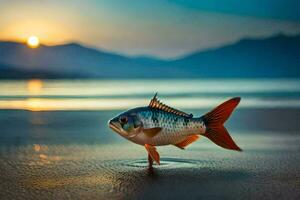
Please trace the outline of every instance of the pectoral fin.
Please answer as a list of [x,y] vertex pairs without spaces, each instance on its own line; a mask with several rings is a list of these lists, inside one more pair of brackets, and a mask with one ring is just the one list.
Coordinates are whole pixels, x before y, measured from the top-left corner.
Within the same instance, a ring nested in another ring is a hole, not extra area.
[[154,128],[143,129],[143,131],[145,134],[146,135],[149,137],[153,137],[159,133],[162,129],[163,128],[158,127],[154,127]]
[[156,151],[156,147],[153,146],[148,144],[146,144],[144,145],[147,151],[150,156],[156,163],[160,165],[160,156],[158,152]]
[[176,147],[183,149],[190,144],[194,142],[199,139],[199,135],[191,135],[186,138],[186,139],[179,143],[175,144]]

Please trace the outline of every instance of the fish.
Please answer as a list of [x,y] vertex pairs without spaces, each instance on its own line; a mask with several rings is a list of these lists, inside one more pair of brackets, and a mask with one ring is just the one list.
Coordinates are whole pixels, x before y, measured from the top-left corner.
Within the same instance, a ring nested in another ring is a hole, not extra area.
[[234,97],[223,103],[204,115],[195,118],[193,115],[171,107],[161,102],[157,97],[157,92],[150,102],[148,106],[134,108],[126,111],[109,120],[108,124],[110,128],[121,136],[134,143],[144,146],[148,154],[148,161],[149,167],[152,167],[154,161],[160,166],[160,156],[157,150],[156,146],[172,145],[181,149],[185,149],[189,145],[198,140],[202,136],[206,137],[219,146],[226,149],[238,151],[242,151],[242,149],[235,143],[225,127],[224,124],[234,110],[238,105],[241,99],[240,97]]

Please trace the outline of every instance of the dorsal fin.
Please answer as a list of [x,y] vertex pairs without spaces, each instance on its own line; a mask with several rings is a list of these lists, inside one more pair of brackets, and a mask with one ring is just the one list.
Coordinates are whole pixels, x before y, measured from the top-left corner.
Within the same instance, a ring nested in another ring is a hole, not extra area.
[[188,114],[182,111],[175,109],[164,104],[160,102],[157,98],[157,92],[150,102],[148,106],[151,108],[153,108],[165,111],[165,112],[174,113],[174,114],[186,117],[193,117],[193,115],[192,114]]

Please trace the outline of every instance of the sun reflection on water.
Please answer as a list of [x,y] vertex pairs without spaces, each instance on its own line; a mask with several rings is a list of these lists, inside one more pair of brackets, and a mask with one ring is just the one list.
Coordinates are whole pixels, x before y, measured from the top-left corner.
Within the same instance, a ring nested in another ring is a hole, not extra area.
[[[150,99],[143,98],[139,98],[125,99],[121,98],[113,99],[103,99],[99,98],[95,99],[57,99],[35,98],[29,98],[22,100],[0,100],[0,109],[19,109],[33,111],[47,111],[70,110],[120,110],[127,109],[135,107],[144,106],[148,105]],[[192,98],[170,98],[165,102],[170,105],[179,109],[206,109],[211,108],[221,103],[229,98],[196,98],[190,97]],[[251,98],[243,99],[239,107],[248,108],[271,108],[284,107],[289,108],[300,107],[300,100],[296,99],[273,100],[267,100],[256,98]]]
[[37,95],[41,93],[43,87],[43,83],[42,80],[36,79],[31,79],[33,80],[29,80],[27,83],[27,90],[30,95]]

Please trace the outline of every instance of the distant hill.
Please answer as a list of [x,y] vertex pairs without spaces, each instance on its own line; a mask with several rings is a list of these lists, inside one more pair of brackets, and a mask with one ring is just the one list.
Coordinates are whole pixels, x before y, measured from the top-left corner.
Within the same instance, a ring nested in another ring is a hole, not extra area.
[[34,49],[30,49],[24,44],[12,42],[0,42],[0,79],[5,78],[108,78],[181,78],[236,77],[240,78],[249,77],[300,77],[300,35],[294,36],[277,35],[273,37],[264,39],[245,39],[233,44],[218,48],[204,51],[195,52],[182,58],[170,61],[145,57],[132,58],[83,46],[75,43],[53,46],[48,46],[42,45],[38,48]]
[[[46,46],[42,45],[38,48],[32,50],[23,44],[11,42],[0,42],[0,69],[5,69],[12,68],[15,70],[20,70],[24,72],[36,74],[36,71],[45,73],[46,74],[57,74],[60,76],[64,75],[68,76],[76,74],[82,77],[129,77],[136,76],[134,77],[143,76],[145,68],[150,68],[158,62],[151,59],[144,59],[140,60],[127,57],[90,48],[88,48],[78,44],[72,43],[64,45],[50,46]],[[163,61],[159,61],[159,63],[163,63]]]
[[194,76],[205,77],[300,77],[300,35],[288,37],[283,35],[278,35],[273,37],[264,39],[245,39],[231,45],[205,51],[196,52],[185,57],[169,63],[171,65],[178,67],[186,67],[193,71]]

